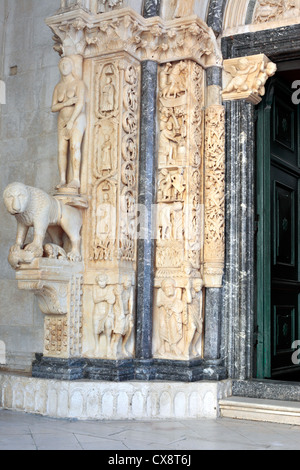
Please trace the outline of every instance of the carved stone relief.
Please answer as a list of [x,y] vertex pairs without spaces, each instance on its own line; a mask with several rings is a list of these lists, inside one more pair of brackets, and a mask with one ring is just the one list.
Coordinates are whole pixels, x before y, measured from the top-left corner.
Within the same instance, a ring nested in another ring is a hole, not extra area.
[[204,277],[206,287],[221,287],[224,269],[225,225],[225,110],[223,106],[219,105],[212,105],[206,109],[205,122],[205,172],[206,176],[205,181],[205,218]]
[[[136,252],[137,248],[136,231],[137,206],[138,162],[139,119],[139,107],[138,100],[140,85],[140,66],[135,60],[125,54],[105,57],[89,63],[92,83],[92,103],[90,119],[91,124],[90,145],[92,149],[90,162],[87,162],[86,170],[90,176],[87,192],[92,201],[87,214],[84,241],[85,251],[89,253],[87,261],[87,284],[90,298],[86,302],[88,310],[93,312],[93,318],[87,313],[88,319],[85,323],[85,339],[84,353],[86,357],[112,359],[124,358],[133,355],[133,338],[131,334],[134,310],[132,301],[135,291]],[[130,286],[125,279],[130,277]],[[127,344],[130,335],[130,346]],[[96,347],[90,347],[94,342]]]
[[263,54],[258,55],[257,55],[225,60],[224,63],[224,84],[225,84],[222,95],[224,101],[229,100],[243,99],[257,105],[261,100],[265,93],[265,85],[268,78],[274,75],[278,67]]
[[19,289],[33,292],[37,299],[40,310],[45,315],[44,326],[44,356],[53,357],[69,358],[81,356],[82,330],[82,291],[83,277],[82,273],[83,269],[82,263],[70,263],[67,259],[41,258],[37,258],[31,264],[23,265],[17,270],[16,275]]
[[[81,261],[81,239],[82,217],[81,211],[75,207],[63,203],[54,197],[49,195],[42,190],[25,185],[21,183],[12,183],[5,189],[3,197],[7,209],[10,214],[15,216],[17,223],[17,232],[15,244],[11,247],[9,255],[9,262],[14,269],[19,268],[21,263],[30,264],[33,260],[44,256],[44,250],[43,245],[47,231],[55,245],[62,246],[63,241],[61,236],[64,232],[68,237],[70,242],[71,248],[67,255],[68,259],[73,262],[77,261]],[[31,227],[33,228],[33,241],[29,244],[25,245],[28,232]]]
[[[156,261],[154,325],[154,357],[173,358],[184,360],[201,356],[202,333],[194,340],[196,331],[192,325],[196,316],[201,323],[202,313],[203,212],[201,208],[203,204],[203,137],[204,71],[199,65],[191,61],[181,61],[173,63],[168,63],[161,67],[159,75],[159,107],[160,129],[158,157],[157,192],[157,216]],[[193,286],[194,281],[202,285],[196,296]]]
[[[52,105],[52,111],[58,113],[58,164],[60,176],[60,181],[56,189],[70,190],[75,193],[79,191],[80,187],[81,151],[82,143],[86,128],[86,90],[84,82],[77,76],[74,62],[71,57],[65,57],[61,59],[59,66],[61,74],[61,79],[54,91]],[[68,168],[70,176],[68,177]]]
[[[54,33],[55,49],[62,55],[72,55],[80,54],[86,58],[99,56],[109,53],[115,53],[125,51],[129,53],[138,60],[154,60],[160,63],[164,63],[169,60],[177,60],[191,57],[204,67],[216,65],[222,66],[222,56],[213,31],[199,18],[191,16],[182,19],[180,24],[173,21],[164,21],[158,17],[145,19],[129,8],[112,11],[110,16],[92,16],[82,10],[74,12],[73,18],[70,14],[63,24],[60,16],[49,18],[47,23]],[[188,1],[188,9],[184,6],[187,2],[178,2],[176,15],[180,16],[185,15],[192,10],[192,0]]]
[[114,359],[131,356],[133,355],[132,340],[129,348],[134,324],[134,288],[130,277],[124,278],[123,284],[108,284],[109,280],[107,275],[103,272],[97,276],[96,281],[97,285],[93,286],[93,300],[94,304],[93,315],[93,330],[95,346],[94,353],[94,357],[98,357]]
[[290,18],[300,16],[300,5],[298,0],[258,0],[256,8],[254,14],[254,19],[253,23],[256,24],[277,21],[281,19]]

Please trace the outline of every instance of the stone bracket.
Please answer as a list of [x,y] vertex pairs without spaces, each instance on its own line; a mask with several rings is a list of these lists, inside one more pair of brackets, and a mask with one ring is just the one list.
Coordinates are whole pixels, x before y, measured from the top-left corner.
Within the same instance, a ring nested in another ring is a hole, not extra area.
[[18,281],[18,287],[23,290],[32,291],[37,297],[39,308],[45,316],[44,327],[44,355],[53,357],[66,358],[77,357],[81,355],[82,329],[82,297],[83,263],[73,263],[67,260],[42,258],[37,258],[30,264],[22,265],[20,269],[16,271],[16,278]]
[[223,80],[224,86],[222,94],[223,101],[238,100],[246,99],[246,101],[256,105],[260,102],[265,93],[265,86],[267,79],[275,74],[277,66],[272,62],[263,54],[224,60],[223,67],[224,65]]

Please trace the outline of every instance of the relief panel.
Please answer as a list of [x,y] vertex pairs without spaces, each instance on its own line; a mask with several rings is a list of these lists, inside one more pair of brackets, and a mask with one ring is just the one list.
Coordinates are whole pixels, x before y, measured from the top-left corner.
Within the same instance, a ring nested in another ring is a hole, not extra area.
[[202,298],[203,274],[203,141],[204,71],[201,66],[191,61],[179,61],[161,66],[159,73],[159,118],[160,128],[158,158],[156,219],[156,259],[154,311],[154,357],[185,360],[202,355],[203,311]]
[[138,171],[139,121],[140,64],[125,53],[89,61],[92,95],[92,104],[90,108],[89,162],[86,167],[87,194],[92,201],[86,215],[86,223],[84,229],[83,241],[86,263],[86,282],[84,332],[84,356],[99,359],[118,359],[134,355],[132,328],[133,330],[135,283],[137,242],[136,238]]

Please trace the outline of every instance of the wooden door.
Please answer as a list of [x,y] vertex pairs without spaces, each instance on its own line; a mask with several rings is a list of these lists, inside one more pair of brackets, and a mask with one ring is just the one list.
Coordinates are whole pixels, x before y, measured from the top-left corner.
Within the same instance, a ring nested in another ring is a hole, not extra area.
[[[292,88],[277,78],[270,85],[268,94],[259,111],[258,125],[262,126],[258,131],[258,157],[263,159],[257,162],[258,212],[258,236],[257,240],[258,250],[258,301],[257,305],[258,317],[258,376],[286,380],[300,380],[300,366],[293,363],[294,342],[300,339],[300,251],[299,247],[300,225],[300,176],[299,131],[299,108],[292,101]],[[263,243],[263,247],[258,245]]]

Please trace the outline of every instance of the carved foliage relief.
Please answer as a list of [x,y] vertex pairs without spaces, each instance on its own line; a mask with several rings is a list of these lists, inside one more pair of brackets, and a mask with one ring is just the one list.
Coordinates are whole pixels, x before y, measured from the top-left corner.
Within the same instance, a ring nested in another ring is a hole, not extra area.
[[224,266],[224,248],[225,198],[225,110],[223,106],[219,105],[214,105],[207,108],[205,118],[205,188],[205,283],[207,287],[220,287],[222,284],[222,277]]
[[203,227],[203,109],[204,72],[201,66],[191,61],[179,61],[161,66],[159,77],[159,115],[160,129],[158,159],[157,192],[156,274],[155,280],[154,357],[187,359],[201,355],[202,321],[202,283]]

